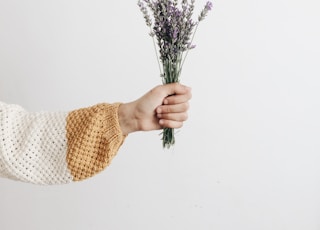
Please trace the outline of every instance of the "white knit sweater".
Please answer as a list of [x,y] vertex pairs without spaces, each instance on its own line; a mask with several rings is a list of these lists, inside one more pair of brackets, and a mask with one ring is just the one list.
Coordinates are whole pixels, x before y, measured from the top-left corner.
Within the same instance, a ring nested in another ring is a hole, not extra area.
[[26,111],[21,107],[17,105],[11,105],[0,102],[0,177],[38,184],[62,184],[85,179],[92,176],[101,171],[109,164],[123,142],[125,137],[122,134],[118,121],[118,117],[117,113],[119,104],[99,104],[91,107],[68,112],[46,112],[30,113]]

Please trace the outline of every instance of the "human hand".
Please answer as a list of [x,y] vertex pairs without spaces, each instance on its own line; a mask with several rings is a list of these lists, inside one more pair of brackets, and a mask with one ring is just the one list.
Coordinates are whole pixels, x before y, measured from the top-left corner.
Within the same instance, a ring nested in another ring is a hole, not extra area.
[[120,105],[118,112],[120,126],[124,135],[137,131],[147,131],[160,129],[165,127],[172,128],[178,128],[182,127],[183,123],[188,118],[187,113],[189,106],[189,101],[191,98],[191,89],[178,83],[171,83],[173,84],[160,85],[154,88],[137,100],[132,102]]

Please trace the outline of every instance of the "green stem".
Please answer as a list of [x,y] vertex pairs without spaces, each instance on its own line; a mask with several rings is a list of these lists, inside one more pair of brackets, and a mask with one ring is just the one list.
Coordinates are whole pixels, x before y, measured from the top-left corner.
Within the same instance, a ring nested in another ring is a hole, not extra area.
[[163,131],[163,148],[167,148],[168,149],[175,144],[174,129],[170,128],[164,128]]
[[[184,56],[181,66],[179,70],[179,75],[181,73],[182,69],[183,66],[185,61],[190,49],[189,48],[186,52],[185,56]],[[198,26],[200,22],[198,21],[197,25],[196,26],[190,42],[190,44],[191,46],[194,39]]]
[[[162,71],[160,61],[158,53],[156,46],[156,43],[154,38],[154,34],[150,36],[152,36],[152,38],[153,44],[156,56],[156,57],[158,64],[158,65],[160,72],[161,76],[163,73],[163,69]],[[150,28],[150,33],[153,33],[151,26]]]
[[[170,83],[179,82],[179,69],[180,61],[181,57],[180,56],[176,62],[171,62],[173,61],[169,58],[165,60],[163,64],[164,76],[164,82],[162,83],[166,84]],[[162,136],[163,148],[167,148],[168,149],[175,144],[174,129],[172,128],[164,128],[162,134]]]

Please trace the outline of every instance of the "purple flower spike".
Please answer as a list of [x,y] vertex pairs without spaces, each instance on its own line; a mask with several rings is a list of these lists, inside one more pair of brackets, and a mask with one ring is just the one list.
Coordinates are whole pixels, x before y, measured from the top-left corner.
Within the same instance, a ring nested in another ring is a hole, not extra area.
[[205,7],[208,11],[212,9],[213,5],[213,3],[209,1],[208,1],[205,6]]
[[208,1],[205,6],[203,10],[201,12],[198,18],[198,20],[199,22],[203,20],[206,16],[208,12],[209,11],[211,10],[213,6],[212,2]]
[[189,44],[188,49],[193,49],[197,46],[193,44]]

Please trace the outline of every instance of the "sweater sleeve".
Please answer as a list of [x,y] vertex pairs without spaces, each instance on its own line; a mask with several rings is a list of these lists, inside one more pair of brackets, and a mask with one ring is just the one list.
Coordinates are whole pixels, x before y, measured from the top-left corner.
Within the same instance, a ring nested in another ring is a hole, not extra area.
[[108,166],[122,144],[125,138],[121,131],[118,119],[118,110],[119,104],[100,104],[90,107],[68,112],[45,112],[29,113],[21,107],[17,105],[11,105],[0,102],[0,177],[37,184],[63,184],[86,179],[100,172]]

